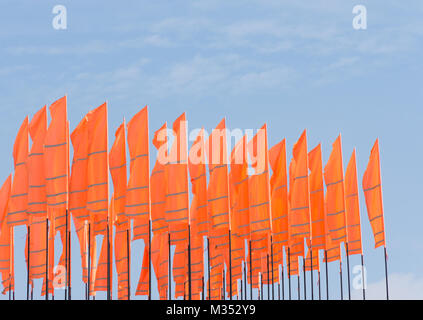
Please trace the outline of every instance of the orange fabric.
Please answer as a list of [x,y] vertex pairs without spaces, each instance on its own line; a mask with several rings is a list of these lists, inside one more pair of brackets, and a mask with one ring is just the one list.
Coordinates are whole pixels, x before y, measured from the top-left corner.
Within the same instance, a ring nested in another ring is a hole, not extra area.
[[362,185],[364,192],[367,210],[370,223],[372,228],[375,241],[375,248],[382,246],[386,246],[385,241],[384,216],[382,195],[382,191],[380,167],[379,144],[379,140],[377,139],[372,149],[367,167],[363,177]]
[[298,276],[299,274],[299,261],[298,263],[299,256],[297,255],[288,255],[288,253],[286,249],[287,261],[287,276],[289,277],[294,276]]
[[204,254],[203,237],[199,236],[192,236],[191,239],[191,270],[192,290],[192,294],[197,294],[201,293],[203,289],[202,284],[202,279],[204,275],[204,263],[203,265],[204,258]]
[[51,122],[48,128],[45,138],[44,153],[44,157],[46,184],[47,204],[49,209],[67,209],[68,201],[68,178],[69,157],[68,152],[69,140],[67,118],[67,107],[66,96],[54,102],[50,107]]
[[[311,250],[308,250],[305,262],[305,270],[307,271],[311,271],[311,270],[320,272],[320,267],[319,250],[317,249],[313,249],[312,252],[312,258],[311,255]],[[312,261],[312,269],[311,266],[311,259]]]
[[[107,291],[108,287],[107,284],[108,274],[107,276],[108,271],[107,269],[108,265],[108,261],[107,257],[108,251],[108,247],[107,236],[103,238],[102,243],[97,269],[95,280],[95,291]],[[114,255],[113,254],[113,249],[112,242],[110,242],[110,256]],[[113,284],[112,283],[113,277],[111,276],[110,279],[110,287],[113,288]],[[112,258],[109,263],[112,264]],[[109,266],[112,271],[112,265]],[[112,276],[111,270],[110,273]]]
[[150,193],[149,168],[149,154],[148,107],[146,106],[135,115],[129,122],[127,126],[128,130],[128,142],[130,157],[130,175],[128,185],[126,192],[126,198],[125,213],[127,217],[134,220],[134,240],[142,238],[146,242],[148,238],[148,227],[150,202],[149,191]]
[[191,215],[192,235],[200,237],[208,235],[209,227],[209,223],[207,209],[207,182],[205,156],[204,129],[201,129],[193,145],[190,150],[188,162],[189,170],[191,181],[193,198],[191,204]]
[[332,152],[324,169],[324,176],[327,189],[327,223],[331,240],[335,243],[345,242],[347,238],[346,226],[347,224],[345,212],[345,202],[344,181],[343,170],[342,155],[341,136],[340,134],[333,144]]
[[105,217],[108,213],[109,172],[108,163],[108,140],[107,117],[107,104],[105,103],[87,114],[88,126],[88,137],[89,141],[88,150],[87,173],[87,208],[91,215]]
[[345,177],[345,190],[346,212],[348,225],[347,229],[348,255],[358,254],[362,254],[361,226],[359,208],[358,187],[357,176],[356,157],[356,153],[354,148],[350,161],[347,166]]
[[28,192],[28,215],[33,217],[34,216],[46,218],[47,214],[47,207],[45,171],[44,166],[44,141],[47,130],[47,111],[45,106],[37,112],[32,119],[29,125],[29,132],[33,142],[28,159],[28,181],[29,185]]
[[127,185],[127,173],[126,150],[125,123],[122,123],[117,130],[115,136],[115,141],[109,153],[109,164],[114,188],[113,195],[114,203],[113,201],[114,216],[110,219],[118,227],[128,228],[128,220],[125,214],[125,208]]
[[149,252],[148,245],[145,245],[144,250],[141,273],[135,295],[146,295],[146,297],[149,293],[148,271],[149,269]]
[[277,244],[286,245],[288,240],[288,186],[287,175],[286,152],[286,140],[284,139],[269,150],[269,160],[273,173],[270,180],[271,195],[272,223],[273,231],[272,229],[273,244]]
[[250,235],[250,224],[249,201],[249,187],[248,164],[247,135],[246,135],[240,140],[239,140],[233,149],[231,155],[231,171],[229,176],[230,186],[231,219],[232,227],[231,225],[232,234],[235,235],[241,239],[249,239]]
[[[251,264],[252,276],[252,283],[254,288],[258,288],[259,284],[259,272],[261,272],[261,255],[270,252],[270,243],[268,235],[263,233],[252,233],[251,236],[251,258],[252,260],[250,265],[250,252],[247,258],[248,268]],[[250,283],[249,275],[248,277],[248,283]]]
[[28,138],[28,117],[26,117],[21,126],[16,137],[13,151],[14,165],[15,170],[14,175],[11,192],[10,199],[8,203],[9,207],[7,217],[8,215],[8,222],[9,226],[21,225],[27,223],[27,214],[28,176],[27,168],[28,150],[29,139]]
[[153,265],[157,280],[158,286],[159,295],[161,300],[167,299],[168,293],[168,255],[169,257],[168,233],[159,233],[156,237],[159,244],[159,252],[151,255],[157,257],[153,261]]
[[331,238],[329,231],[328,225],[327,212],[327,194],[325,194],[324,205],[325,214],[326,218],[325,221],[326,231],[325,244],[326,258],[325,262],[330,262],[334,261],[341,260],[341,253],[340,244],[332,241]]
[[289,200],[290,206],[288,219],[289,227],[289,238],[291,250],[290,252],[291,256],[304,255],[304,238],[308,239],[310,236],[310,215],[309,194],[307,140],[306,131],[305,129],[301,136],[293,148],[293,158],[290,164],[290,183]]
[[89,220],[89,214],[86,206],[87,196],[87,177],[88,147],[89,143],[88,136],[88,120],[85,116],[71,134],[71,139],[73,147],[73,157],[69,191],[69,209],[74,217],[83,221]]
[[[210,238],[209,241],[210,249],[209,247],[210,261],[210,289],[211,293],[209,298],[212,300],[220,300],[221,298],[222,278],[224,266],[224,252],[216,246],[217,239]],[[209,287],[209,281],[207,281],[207,290]],[[224,234],[227,235],[226,231]],[[207,292],[208,295],[208,289]]]
[[[30,244],[30,279],[32,280],[38,278],[44,278],[46,273],[46,242],[47,238],[46,229],[46,218],[34,216],[30,218],[30,225],[29,223],[30,231]],[[28,233],[27,235],[25,245],[25,254],[26,266],[28,266]]]
[[[168,230],[168,226],[165,219],[165,209],[166,197],[167,183],[164,172],[165,168],[164,159],[157,158],[150,178],[151,188],[151,209],[152,229],[155,234],[169,231]],[[166,122],[160,129],[155,132],[153,143],[159,152],[163,149],[167,150],[167,134],[166,136],[167,127]],[[135,225],[134,227],[134,233],[136,232]],[[145,232],[148,234],[148,228]]]
[[170,229],[172,241],[184,238],[188,235],[181,235],[179,230],[183,230],[185,225],[189,224],[189,209],[188,178],[187,147],[187,123],[185,117],[185,112],[173,123],[173,129],[175,136],[172,146],[169,153],[169,161],[165,167],[165,179],[172,183],[167,183],[166,201],[165,212],[165,217]]
[[0,190],[0,273],[2,277],[3,290],[2,293],[4,294],[10,290],[13,290],[14,276],[12,267],[13,263],[13,240],[11,234],[11,232],[13,236],[13,228],[6,223],[5,218],[7,210],[11,192],[11,176],[10,174],[3,184]]
[[[229,189],[228,182],[227,153],[226,128],[225,120],[224,118],[209,136],[206,142],[206,150],[209,166],[209,183],[207,192],[209,217],[211,228],[211,237],[217,237],[216,232],[220,229],[225,230],[227,234],[229,227],[229,197],[228,193]],[[228,243],[227,238],[221,237],[222,243]]]
[[321,145],[319,144],[308,154],[310,174],[309,178],[310,196],[311,215],[312,227],[312,238],[311,238],[313,250],[318,249],[323,249],[325,245],[325,236],[326,232],[325,227],[324,198],[323,176],[322,167],[322,158]]
[[177,242],[176,245],[175,252],[173,258],[173,264],[172,268],[173,278],[175,282],[175,298],[183,297],[184,293],[183,286],[188,277],[187,272],[188,274],[188,248],[186,242]]

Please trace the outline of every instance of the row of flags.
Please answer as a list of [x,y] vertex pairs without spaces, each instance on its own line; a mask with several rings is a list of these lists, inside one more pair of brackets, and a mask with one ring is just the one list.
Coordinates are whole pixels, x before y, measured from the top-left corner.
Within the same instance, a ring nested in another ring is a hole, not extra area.
[[[304,271],[320,271],[319,252],[324,251],[325,263],[341,260],[341,246],[345,245],[346,255],[363,255],[356,156],[354,149],[344,174],[341,135],[334,141],[328,162],[323,168],[321,144],[309,151],[305,130],[292,149],[292,157],[288,163],[285,138],[272,147],[268,147],[267,126],[263,126],[251,140],[244,135],[228,154],[225,118],[206,138],[205,129],[200,130],[192,146],[188,149],[187,128],[185,112],[172,125],[173,138],[169,139],[166,123],[153,134],[152,141],[158,155],[154,167],[150,170],[148,107],[144,107],[127,123],[123,121],[116,131],[113,144],[109,151],[107,111],[106,103],[89,112],[70,134],[66,95],[52,104],[49,109],[51,120],[48,125],[47,107],[43,107],[30,120],[26,117],[18,132],[13,149],[14,171],[6,180],[0,190],[0,269],[4,293],[14,294],[14,226],[27,225],[25,256],[28,271],[27,292],[35,279],[43,279],[42,295],[54,297],[54,289],[58,286],[55,264],[55,237],[59,234],[63,248],[58,264],[65,267],[66,296],[71,299],[71,217],[80,246],[82,276],[88,300],[101,290],[107,292],[108,299],[112,298],[113,260],[117,271],[117,299],[130,299],[132,294],[151,297],[152,269],[156,278],[160,299],[183,298],[192,299],[218,299],[238,295],[239,280],[255,289],[264,283],[281,284],[280,265],[289,278],[300,273],[299,258],[303,259]],[[384,246],[386,251],[378,139],[375,141],[362,182],[368,215],[375,239],[375,247]],[[142,267],[137,287],[131,293],[131,242],[142,238],[145,245],[142,257]],[[97,248],[96,236],[103,236],[101,248]],[[73,159],[70,163],[70,144],[73,148]]]

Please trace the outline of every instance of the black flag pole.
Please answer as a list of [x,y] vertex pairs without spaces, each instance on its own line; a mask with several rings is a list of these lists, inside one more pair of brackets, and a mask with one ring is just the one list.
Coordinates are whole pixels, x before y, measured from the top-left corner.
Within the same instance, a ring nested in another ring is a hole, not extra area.
[[362,288],[363,300],[366,300],[365,289],[365,285],[366,277],[364,267],[364,257],[362,252],[361,257],[362,274]]
[[384,247],[385,266],[385,272],[386,288],[386,300],[389,300],[389,292],[388,277],[387,260],[387,253],[386,244]]
[[273,249],[273,238],[271,234],[271,268],[272,272],[271,270],[272,282],[272,300],[274,300],[274,266]]
[[168,299],[171,300],[172,300],[172,296],[171,292],[172,288],[171,279],[171,239],[170,230],[168,233]]
[[222,293],[222,300],[226,300],[225,297],[226,297],[225,286],[225,269],[223,269],[222,287],[223,288]]
[[267,254],[267,300],[270,300],[270,278],[269,261],[269,254]]
[[27,300],[29,300],[29,294],[30,276],[30,225],[28,225],[27,228]]
[[319,288],[318,286],[319,294],[319,300],[321,300],[321,282],[320,273],[320,269],[318,272],[318,276]]
[[[311,299],[314,300],[314,289],[313,272],[313,253],[312,246],[311,244],[310,259],[310,267],[311,283]],[[318,256],[317,254],[317,258],[319,258]]]
[[148,234],[148,250],[149,254],[148,258],[148,284],[149,282],[148,289],[148,300],[151,300],[151,260],[151,216],[149,217]]
[[284,278],[284,271],[283,262],[282,260],[281,276],[281,280],[282,284],[281,288],[282,292],[282,300],[285,300],[285,294],[284,281],[285,283]]
[[110,241],[109,236],[110,238],[109,221],[109,217],[107,220],[107,261],[107,300],[111,300],[111,291],[110,266]]
[[348,296],[349,300],[351,300],[351,296],[350,283],[350,272],[349,257],[349,253],[348,242],[344,245],[346,245],[346,251],[347,267],[347,271],[348,287]]
[[232,299],[233,292],[232,287],[232,253],[231,232],[231,228],[229,228],[229,297],[231,301]]
[[306,258],[303,258],[303,272],[304,288],[304,300],[307,300],[307,296],[306,283]]
[[297,286],[298,296],[298,300],[299,300],[301,299],[300,294],[300,272],[298,269],[297,280]]
[[46,280],[46,285],[45,300],[48,300],[49,298],[49,273],[48,275],[49,270],[48,266],[49,262],[49,234],[48,236],[49,230],[48,219],[46,216],[46,270],[45,268],[46,276],[45,274]]
[[327,250],[324,251],[325,255],[325,260],[326,276],[326,300],[329,300],[329,289],[328,272],[328,267],[327,254]]
[[208,300],[211,300],[211,283],[210,272],[211,268],[210,263],[210,244],[209,237],[207,237],[207,250],[208,268]]
[[128,299],[126,300],[130,300],[131,293],[130,288],[130,237],[129,233],[130,227],[130,220],[129,222],[129,227],[126,232],[127,238],[127,274],[128,272],[127,278],[127,282],[128,290],[127,295],[128,293]]
[[87,266],[88,270],[87,271],[88,277],[87,281],[88,285],[88,298],[86,299],[90,300],[91,286],[91,225],[89,221],[88,223],[88,262]]
[[69,217],[69,224],[70,222],[68,233],[68,247],[69,245],[68,254],[68,266],[69,264],[68,273],[68,299],[71,300],[72,300],[71,289],[72,289],[71,282],[71,245],[71,227],[70,214]]
[[68,251],[68,211],[66,208],[65,215],[65,220],[66,218],[65,227],[65,265],[66,275],[65,280],[66,278],[65,293],[65,300],[68,300],[68,296],[69,280],[69,275],[68,268],[69,270]]
[[192,300],[192,281],[191,262],[191,231],[190,224],[188,224],[188,300]]
[[253,300],[253,290],[252,273],[252,259],[251,244],[251,240],[249,240],[249,267],[250,285],[250,300]]
[[244,287],[244,300],[247,300],[247,276],[246,269],[247,271],[247,266],[245,261],[243,261],[244,269],[244,283],[243,281]]
[[341,259],[339,263],[340,271],[339,270],[340,278],[340,290],[341,300],[343,300],[343,288],[342,273],[342,262]]
[[289,300],[291,300],[291,266],[290,253],[290,249],[288,246],[288,277],[289,293]]

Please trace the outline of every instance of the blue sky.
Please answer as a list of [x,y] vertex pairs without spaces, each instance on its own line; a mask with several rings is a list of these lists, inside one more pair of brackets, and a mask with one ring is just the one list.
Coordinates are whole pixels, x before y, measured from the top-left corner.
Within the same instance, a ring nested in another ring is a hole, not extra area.
[[[267,122],[270,146],[287,137],[289,159],[294,143],[304,128],[308,129],[309,149],[322,142],[324,161],[328,159],[332,142],[342,132],[345,168],[352,151],[356,146],[360,185],[371,148],[377,136],[380,140],[387,241],[393,298],[422,297],[423,280],[419,273],[423,266],[420,203],[420,188],[423,177],[419,161],[423,154],[418,138],[423,116],[420,103],[422,99],[422,69],[423,3],[419,1],[311,1],[258,1],[128,1],[122,2],[86,1],[31,1],[3,0],[0,5],[0,145],[4,155],[0,160],[0,180],[4,180],[13,169],[12,149],[15,136],[23,118],[67,93],[71,130],[75,127],[83,115],[106,100],[109,105],[110,142],[124,116],[128,121],[143,105],[150,105],[150,128],[155,131],[165,121],[171,122],[186,110],[190,128],[206,127],[209,131],[226,115],[229,128],[259,128]],[[383,250],[373,250],[373,240],[361,192],[361,216],[369,296],[384,298]],[[25,272],[23,258],[25,230],[21,227],[16,232],[16,248],[17,298],[25,298]],[[367,8],[367,30],[355,30],[352,26],[352,7],[363,3]],[[52,9],[57,3],[67,7],[67,30],[55,30],[52,26]],[[135,291],[141,264],[142,242],[138,241],[133,246],[132,286]],[[82,297],[79,264],[75,261],[73,270],[74,298]],[[359,264],[359,257],[352,257],[351,265]],[[338,266],[330,266],[333,280]],[[73,253],[78,252],[76,240],[73,244]],[[335,280],[333,298],[337,296]]]

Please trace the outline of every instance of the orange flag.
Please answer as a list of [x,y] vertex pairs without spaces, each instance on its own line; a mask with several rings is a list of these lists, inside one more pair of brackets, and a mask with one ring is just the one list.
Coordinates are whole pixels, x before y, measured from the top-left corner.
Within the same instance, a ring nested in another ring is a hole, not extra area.
[[32,119],[29,125],[29,132],[33,142],[28,159],[28,179],[29,183],[28,194],[28,214],[32,217],[36,216],[45,218],[47,215],[47,202],[45,185],[44,160],[44,141],[47,130],[47,113],[45,106],[37,112]]
[[3,290],[2,293],[4,294],[10,290],[14,290],[13,256],[13,228],[9,226],[5,220],[9,201],[10,197],[12,181],[10,174],[0,189],[0,273],[2,277]]
[[211,240],[217,245],[228,245],[229,215],[229,187],[227,161],[227,151],[226,130],[225,119],[223,119],[211,133],[206,141],[206,151],[208,160],[209,174],[209,183],[207,192],[209,217],[210,225],[211,230],[209,232]]
[[382,246],[386,246],[385,239],[384,218],[382,194],[382,187],[380,167],[379,146],[379,140],[377,139],[372,149],[367,167],[363,177],[362,185],[364,192],[369,220],[373,231],[375,242],[375,248]]
[[73,216],[82,221],[89,220],[89,214],[87,210],[87,172],[88,150],[89,141],[88,136],[88,124],[87,117],[85,116],[71,134],[71,138],[73,147],[73,157],[69,191],[69,206]]
[[308,166],[307,141],[306,131],[305,129],[301,136],[293,148],[293,158],[290,164],[290,191],[289,195],[290,201],[290,206],[288,219],[289,225],[289,239],[291,248],[290,253],[291,257],[297,255],[304,255],[304,238],[310,238],[310,218]]
[[310,174],[309,178],[310,194],[311,215],[312,231],[313,261],[314,259],[314,252],[318,253],[318,249],[324,249],[325,245],[325,233],[326,235],[325,224],[324,199],[323,177],[322,164],[322,155],[321,146],[319,143],[308,155]]
[[28,148],[29,141],[28,136],[28,117],[26,117],[19,130],[16,138],[13,151],[14,165],[15,169],[11,192],[10,200],[8,203],[9,207],[7,217],[8,215],[8,224],[12,227],[16,225],[26,224],[28,222],[27,217],[28,176],[27,168]]
[[272,225],[273,244],[278,245],[286,245],[288,240],[288,188],[287,175],[286,152],[286,141],[284,139],[269,150],[269,160],[273,173],[270,180],[271,193]]
[[128,142],[130,157],[130,175],[128,185],[126,192],[126,198],[125,213],[127,217],[134,220],[134,239],[144,239],[145,244],[148,237],[148,228],[150,213],[150,207],[149,156],[148,109],[147,105],[135,115],[129,122],[127,126],[128,130]]
[[[160,129],[155,132],[153,143],[158,152],[157,158],[150,178],[151,188],[151,209],[152,229],[155,235],[156,234],[168,231],[168,226],[165,217],[165,209],[167,186],[167,182],[165,176],[165,163],[167,155],[167,124],[165,123]],[[134,233],[135,231],[135,225],[134,227]]]
[[189,223],[189,205],[188,182],[188,177],[187,125],[184,112],[179,118],[174,121],[173,128],[175,138],[169,153],[169,161],[165,167],[165,176],[168,182],[172,182],[167,184],[165,215],[166,221],[168,223],[171,234],[171,242],[187,240],[188,234],[183,230],[188,230],[187,227]]
[[207,210],[207,182],[205,156],[204,129],[201,129],[193,145],[190,150],[189,157],[189,163],[188,163],[191,180],[193,197],[191,205],[191,212],[192,234],[199,237],[208,235],[209,225]]
[[356,153],[354,149],[350,160],[347,166],[345,177],[346,210],[348,226],[347,234],[348,252],[349,255],[358,254],[362,253],[361,227],[359,207],[358,188],[357,176],[356,159]]
[[341,260],[341,251],[340,244],[341,243],[332,241],[331,238],[329,231],[328,223],[327,210],[327,194],[325,194],[324,204],[325,216],[326,216],[325,223],[326,232],[325,243],[325,262],[330,262],[339,260],[340,262]]
[[343,168],[342,155],[341,136],[340,134],[334,143],[332,151],[328,161],[324,169],[324,176],[327,189],[327,222],[331,239],[334,244],[338,244],[347,240],[347,233],[346,226],[347,224],[345,212],[345,200],[344,183]]
[[99,234],[106,234],[108,215],[109,181],[108,137],[107,118],[107,104],[105,103],[87,114],[88,126],[88,137],[89,141],[88,150],[87,173],[87,208],[94,219],[95,231]]
[[232,224],[232,234],[241,239],[249,239],[250,235],[250,225],[249,202],[249,186],[248,165],[247,142],[247,136],[245,135],[242,139],[237,142],[231,154],[230,191],[232,218],[231,220]]
[[148,279],[149,261],[149,250],[148,245],[145,245],[142,263],[142,267],[140,277],[135,295],[149,295],[149,284]]

